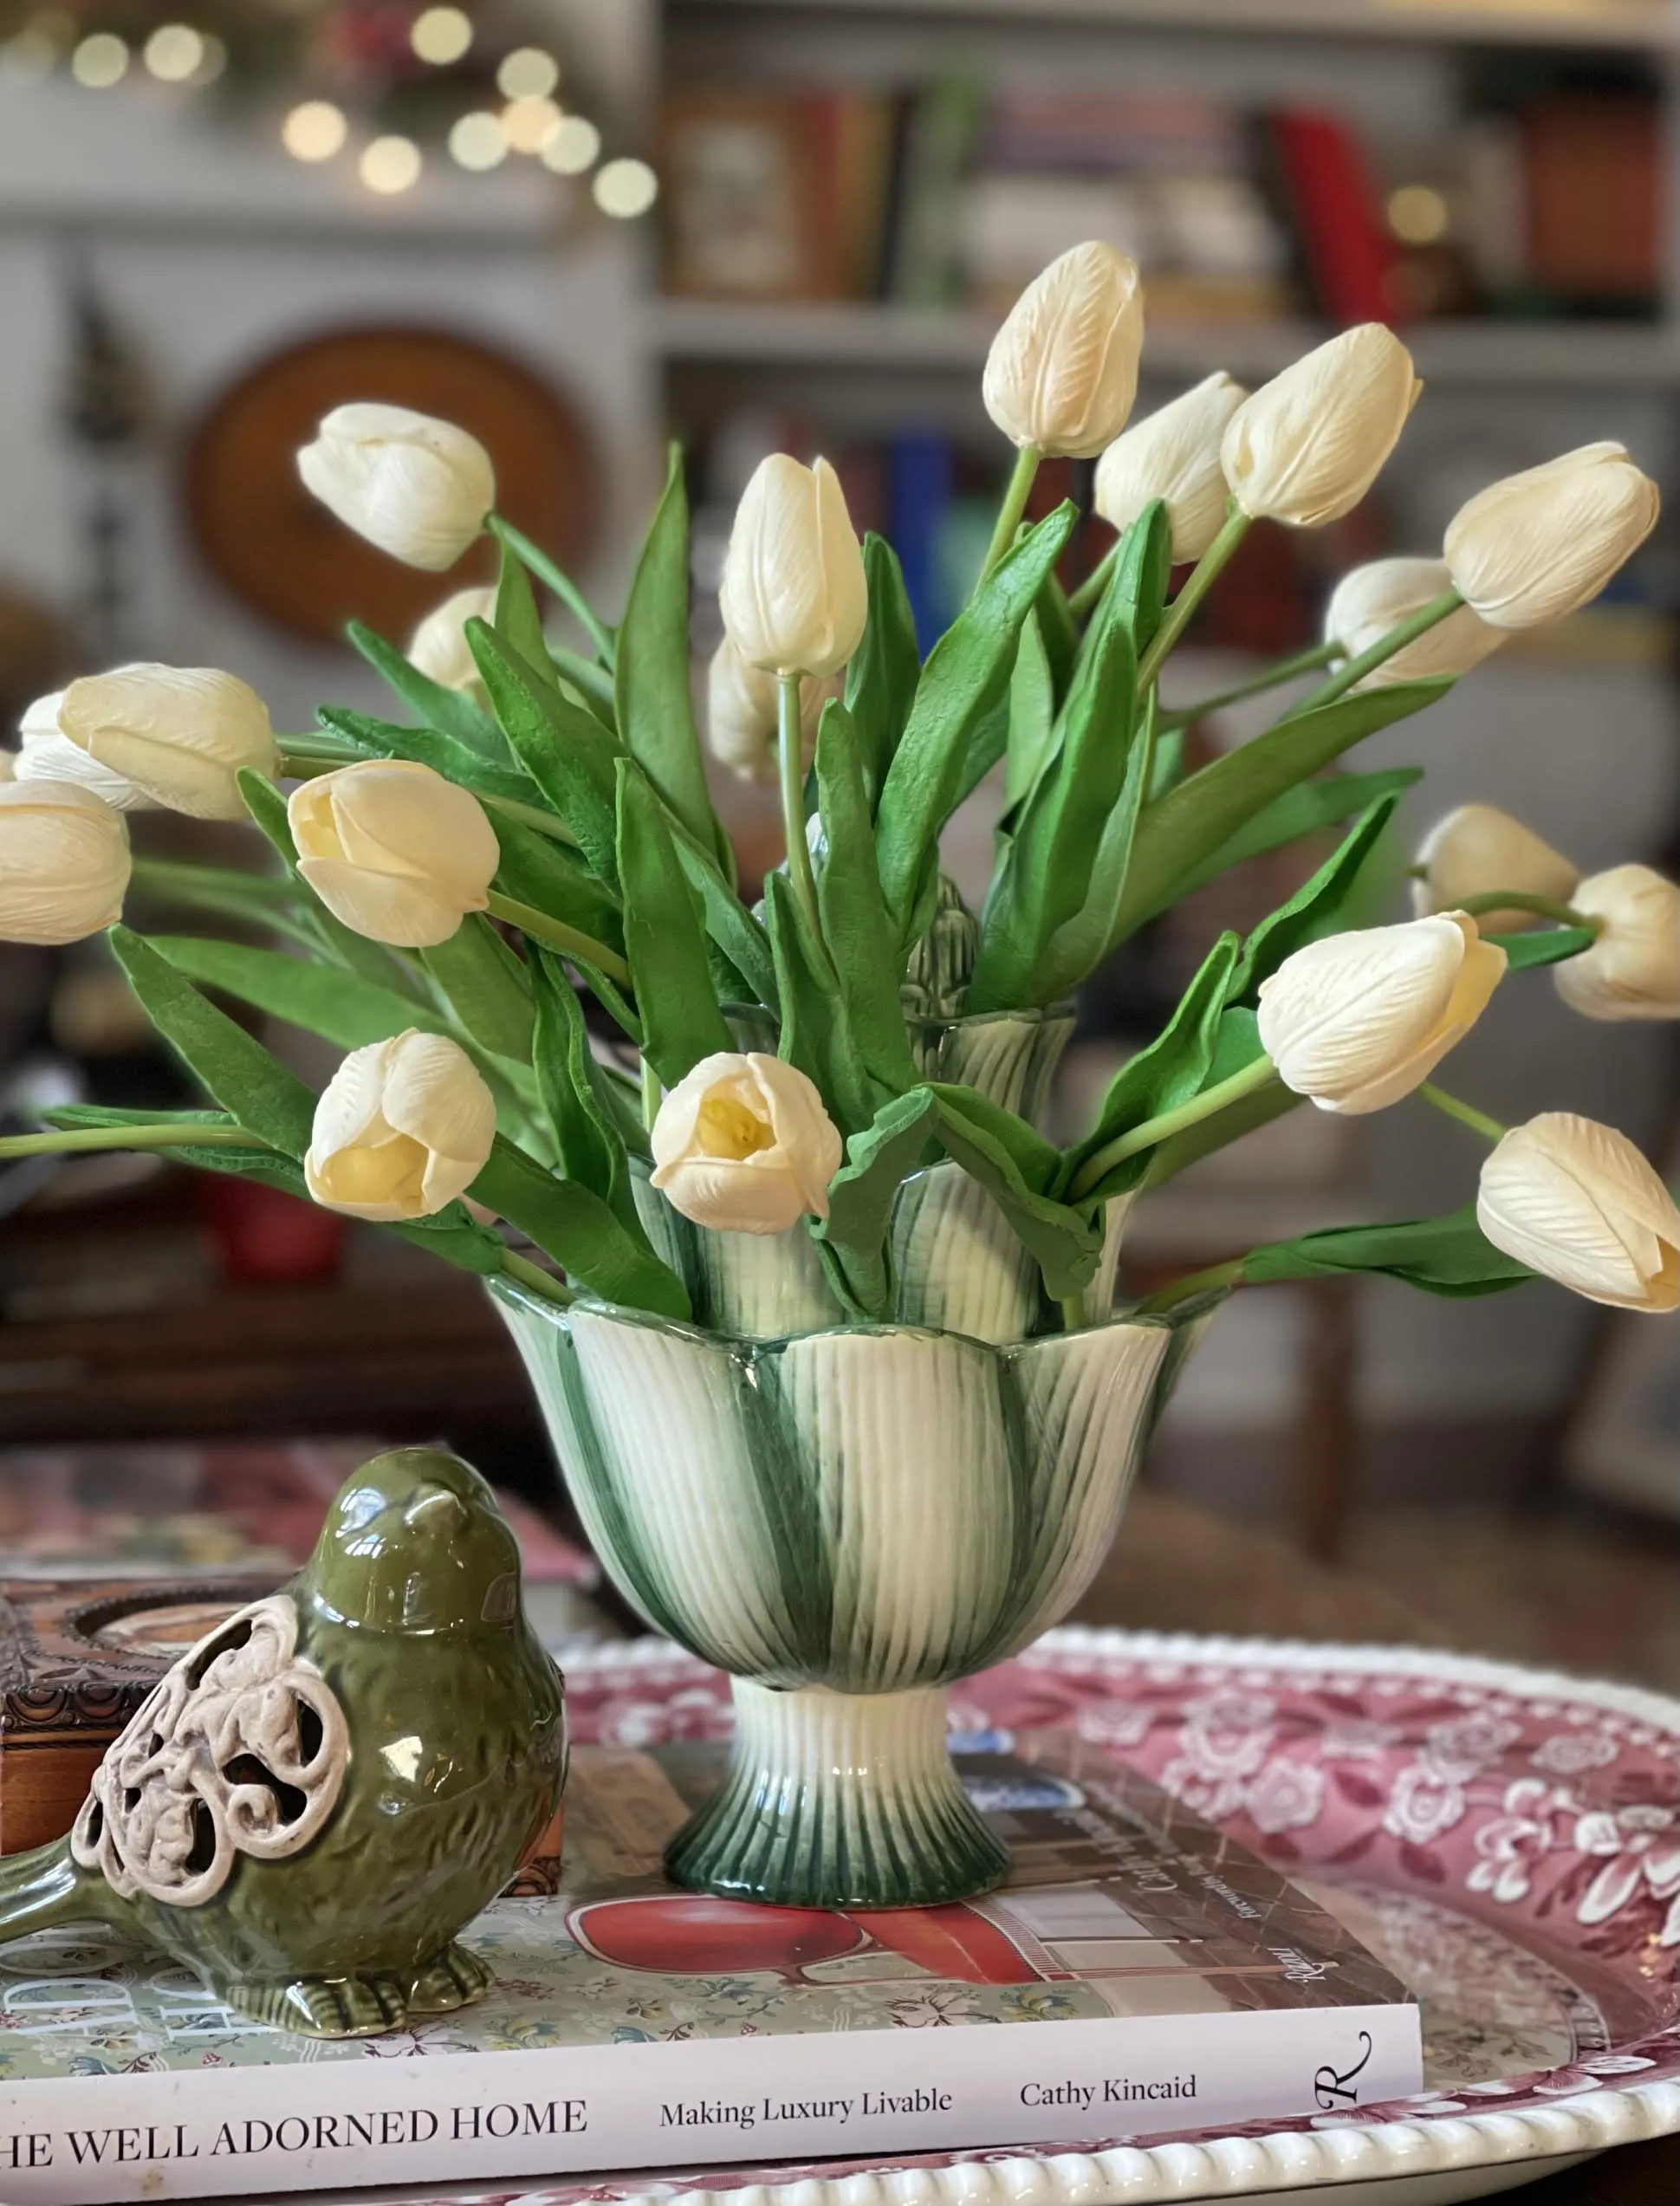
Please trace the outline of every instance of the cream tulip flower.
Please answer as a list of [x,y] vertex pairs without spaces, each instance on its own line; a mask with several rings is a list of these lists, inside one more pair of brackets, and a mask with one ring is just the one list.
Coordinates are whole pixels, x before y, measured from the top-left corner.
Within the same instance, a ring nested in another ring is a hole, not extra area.
[[1171,535],[1171,559],[1176,564],[1198,561],[1211,544],[1226,516],[1228,493],[1220,457],[1222,438],[1230,419],[1249,394],[1221,370],[1125,431],[1102,452],[1095,470],[1093,503],[1098,515],[1123,533],[1156,498],[1164,501]]
[[[747,662],[726,636],[710,661],[707,681],[707,734],[710,748],[719,762],[743,780],[774,781],[776,775],[779,728],[778,685],[775,676]],[[800,684],[801,759],[808,769],[812,759],[821,711],[827,700],[842,695],[842,678],[837,673],[821,678],[804,676]]]
[[280,769],[279,754],[265,704],[247,684],[221,670],[137,663],[73,682],[63,692],[37,701],[23,717],[21,778],[77,781],[122,810],[159,807],[200,819],[242,821],[248,815],[236,778],[242,767],[273,778]]
[[1575,911],[1601,922],[1600,931],[1590,949],[1552,968],[1558,995],[1575,1011],[1602,1021],[1680,1019],[1680,887],[1644,865],[1627,864],[1578,882],[1567,899]]
[[[1412,908],[1418,918],[1454,910],[1470,899],[1503,889],[1566,902],[1579,876],[1577,866],[1514,817],[1491,806],[1476,803],[1459,807],[1435,824],[1417,850],[1416,863],[1421,873],[1411,883]],[[1478,930],[1491,934],[1512,932],[1542,924],[1540,916],[1516,907],[1487,911],[1476,916]]]
[[1294,952],[1260,986],[1259,1035],[1284,1085],[1327,1111],[1354,1116],[1385,1107],[1417,1087],[1479,1017],[1508,965],[1503,949],[1481,940],[1476,921],[1459,912],[1325,938]]
[[850,659],[861,639],[867,617],[867,587],[860,550],[837,473],[823,457],[808,469],[786,454],[768,455],[753,473],[737,508],[727,550],[719,594],[724,631],[747,664],[776,673],[795,672],[820,678],[834,673]]
[[1072,248],[1041,272],[1018,299],[991,344],[983,379],[983,400],[994,424],[1019,448],[1049,457],[1092,457],[1119,436],[1134,405],[1144,333],[1144,299],[1138,263],[1105,243],[1087,242]]
[[395,947],[434,947],[453,936],[465,914],[487,908],[490,884],[501,861],[498,841],[478,799],[422,763],[372,759],[342,768],[302,784],[288,801],[289,824],[298,851],[300,874],[336,918],[357,933]]
[[1222,466],[1229,490],[1243,513],[1299,526],[1317,526],[1339,518],[1358,505],[1393,449],[1421,389],[1408,351],[1385,325],[1369,322],[1345,331],[1296,361],[1247,399],[1229,422],[1222,444]]
[[61,691],[38,698],[27,708],[19,723],[20,748],[14,760],[15,778],[23,781],[75,782],[94,792],[115,808],[125,811],[153,808],[150,801],[126,776],[96,761],[62,732],[58,717],[64,693]]
[[303,483],[340,521],[391,555],[414,568],[438,573],[452,566],[480,534],[496,500],[496,482],[490,457],[477,439],[452,423],[397,406],[358,402],[336,407],[321,418],[315,441],[299,451],[296,462]]
[[465,1192],[488,1160],[496,1133],[496,1104],[490,1091],[464,1049],[450,1037],[411,1029],[393,1038],[357,1049],[345,1058],[317,1103],[304,1171],[307,1189],[318,1204],[355,1217],[384,1222],[411,1220],[433,1215]]
[[827,1113],[820,1092],[806,1075],[774,1055],[720,1052],[702,1060],[664,1098],[652,1130],[652,1184],[681,1214],[704,1226],[763,1236],[788,1230],[806,1214],[827,1217],[829,1184],[843,1159],[842,1139]]
[[[1356,658],[1383,639],[1391,630],[1454,586],[1443,561],[1426,558],[1398,557],[1373,561],[1348,572],[1336,587],[1326,608],[1324,627],[1325,642],[1337,646],[1342,658]],[[1505,642],[1504,633],[1484,623],[1469,607],[1461,607],[1441,619],[1365,674],[1353,688],[1365,691],[1409,681],[1456,678],[1474,668]]]
[[1672,1312],[1680,1303],[1680,1213],[1658,1174],[1634,1145],[1616,1130],[1576,1114],[1551,1112],[1506,1132],[1482,1168],[1476,1216],[1482,1230],[1495,1248],[1594,1302],[1651,1313]]
[[471,587],[453,593],[418,623],[409,642],[407,655],[412,664],[430,678],[445,687],[460,691],[471,691],[480,685],[479,672],[465,637],[465,624],[470,618],[493,622],[497,592],[493,587]]
[[105,929],[119,918],[131,873],[127,827],[120,814],[94,792],[75,782],[17,780],[0,784],[0,940],[47,946],[70,944]]
[[1467,502],[1448,527],[1443,548],[1453,583],[1482,620],[1502,629],[1521,629],[1562,618],[1592,599],[1656,526],[1661,503],[1657,485],[1636,466],[1620,443],[1601,441],[1495,483]]

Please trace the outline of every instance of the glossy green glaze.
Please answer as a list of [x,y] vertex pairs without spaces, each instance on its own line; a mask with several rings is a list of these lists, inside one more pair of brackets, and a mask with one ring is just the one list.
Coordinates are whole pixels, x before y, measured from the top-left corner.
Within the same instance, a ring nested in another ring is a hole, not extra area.
[[174,1666],[107,1755],[71,1839],[0,1864],[0,1937],[93,1917],[137,1935],[196,1972],[219,1998],[260,2019],[323,2037],[371,2034],[477,1997],[490,1974],[455,1937],[505,1885],[556,1810],[567,1755],[561,1680],[522,1614],[517,1547],[486,1483],[457,1457],[415,1448],[374,1458],[340,1492],[308,1567],[280,1593],[231,1618]]

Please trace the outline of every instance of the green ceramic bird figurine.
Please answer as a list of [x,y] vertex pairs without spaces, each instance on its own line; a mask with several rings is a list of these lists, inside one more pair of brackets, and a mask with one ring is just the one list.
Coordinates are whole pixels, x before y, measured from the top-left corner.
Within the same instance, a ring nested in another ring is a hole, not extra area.
[[89,1917],[137,1936],[194,1971],[220,2000],[256,2018],[321,2038],[373,2034],[479,1997],[491,1978],[456,1936],[504,1886],[555,1813],[565,1772],[566,1736],[561,1677],[523,1617],[517,1546],[486,1482],[456,1457],[409,1448],[373,1458],[341,1489],[307,1567],[285,1587],[231,1617],[171,1668],[104,1757],[68,1839],[0,1862],[0,1940]]

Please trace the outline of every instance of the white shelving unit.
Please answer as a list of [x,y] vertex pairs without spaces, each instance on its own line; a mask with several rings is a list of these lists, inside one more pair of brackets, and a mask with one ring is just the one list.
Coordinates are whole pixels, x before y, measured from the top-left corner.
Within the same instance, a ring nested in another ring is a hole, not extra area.
[[[666,297],[650,303],[645,333],[650,350],[666,364],[704,363],[748,367],[807,367],[977,374],[996,325],[981,315],[910,309],[874,303],[753,305]],[[1657,389],[1680,381],[1680,337],[1666,327],[1613,324],[1445,321],[1410,327],[1406,338],[1424,379],[1454,384],[1547,388]],[[1273,374],[1329,334],[1316,323],[1283,321],[1249,324],[1149,325],[1147,361],[1151,373],[1193,380],[1218,367],[1251,379]]]

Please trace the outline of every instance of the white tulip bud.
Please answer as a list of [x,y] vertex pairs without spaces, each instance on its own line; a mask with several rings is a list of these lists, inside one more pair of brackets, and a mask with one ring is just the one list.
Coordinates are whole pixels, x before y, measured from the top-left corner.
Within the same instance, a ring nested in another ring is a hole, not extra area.
[[1448,527],[1443,548],[1454,585],[1484,621],[1501,629],[1522,629],[1562,618],[1592,600],[1656,526],[1661,503],[1657,485],[1635,465],[1620,443],[1601,441],[1493,483],[1466,503]]
[[422,763],[372,759],[342,768],[302,784],[289,797],[287,817],[299,854],[299,873],[335,917],[357,933],[404,949],[434,946],[453,937],[465,913],[486,909],[490,884],[501,861],[497,839],[477,799]]
[[[1502,889],[1566,901],[1579,877],[1579,868],[1518,821],[1492,806],[1474,803],[1456,808],[1432,827],[1416,853],[1422,873],[1411,884],[1412,907],[1418,917],[1456,910],[1469,899]],[[1511,932],[1541,924],[1539,916],[1517,907],[1488,911],[1477,916],[1478,930],[1492,935]]]
[[[1398,556],[1375,561],[1350,571],[1339,583],[1326,611],[1325,641],[1338,646],[1340,656],[1354,659],[1383,639],[1391,630],[1453,587],[1443,561]],[[1353,687],[1363,691],[1409,681],[1456,678],[1473,668],[1505,642],[1503,632],[1488,626],[1467,606],[1448,613],[1367,673]]]
[[19,723],[20,744],[14,768],[16,778],[25,781],[75,782],[93,791],[114,808],[123,811],[152,808],[149,800],[124,775],[96,761],[63,733],[58,720],[64,694],[62,691],[37,699],[27,708]]
[[1579,881],[1567,898],[1573,909],[1602,923],[1592,948],[1552,968],[1558,995],[1573,1009],[1588,1017],[1607,1021],[1680,1018],[1680,887],[1644,865],[1627,864]]
[[1119,434],[1134,404],[1144,334],[1144,301],[1138,263],[1106,243],[1087,242],[1071,248],[1040,273],[1020,296],[991,344],[983,379],[983,400],[994,424],[1018,447],[1053,457],[1093,457]]
[[1385,325],[1369,322],[1343,332],[1288,367],[1246,401],[1226,426],[1221,459],[1228,486],[1244,513],[1299,526],[1316,526],[1338,519],[1358,505],[1394,447],[1421,390],[1408,351]]
[[1638,1149],[1620,1132],[1574,1113],[1547,1113],[1505,1134],[1482,1168],[1476,1212],[1482,1232],[1500,1250],[1589,1300],[1620,1307],[1654,1313],[1673,1311],[1680,1302],[1680,1213],[1659,1176]]
[[105,928],[119,919],[132,868],[126,821],[102,798],[76,783],[18,780],[0,784],[0,940],[46,946],[73,943]]
[[1155,498],[1164,501],[1171,535],[1171,558],[1175,564],[1197,560],[1208,549],[1226,516],[1228,493],[1220,457],[1223,430],[1249,394],[1221,370],[1154,413],[1128,428],[1100,455],[1095,471],[1093,502],[1097,513],[1119,532],[1128,529]]
[[296,463],[304,484],[343,523],[406,565],[438,573],[451,567],[481,533],[496,497],[490,457],[477,439],[452,423],[396,406],[357,402],[336,407],[321,419],[315,441],[299,451]]
[[452,594],[423,619],[413,632],[406,653],[412,664],[432,680],[449,689],[464,691],[477,688],[481,678],[466,639],[465,624],[470,618],[493,622],[497,592],[491,587],[474,587]]
[[1384,1108],[1417,1087],[1477,1020],[1507,967],[1505,951],[1481,940],[1474,919],[1456,912],[1322,938],[1294,953],[1260,986],[1259,1035],[1285,1086],[1327,1111],[1352,1115]]
[[247,815],[236,776],[245,766],[271,778],[279,772],[279,755],[264,703],[247,684],[220,670],[138,663],[74,682],[62,693],[36,701],[23,717],[20,773],[24,779],[79,781],[122,810],[157,806],[197,818],[243,821]]
[[663,1099],[650,1141],[656,1166],[651,1181],[681,1214],[706,1227],[762,1235],[786,1231],[808,1213],[827,1218],[829,1184],[843,1160],[843,1145],[816,1087],[804,1074],[774,1055],[719,1052],[701,1061]]
[[[717,760],[743,779],[773,781],[776,775],[779,728],[779,690],[776,677],[747,662],[726,636],[714,654],[708,670],[707,732],[710,747]],[[829,698],[841,696],[844,684],[839,673],[823,677],[802,676],[799,689],[802,764],[809,769],[822,709]]]
[[758,464],[738,504],[725,557],[718,598],[725,632],[748,664],[768,670],[827,677],[843,666],[859,646],[867,618],[867,587],[861,553],[837,474],[823,457],[808,469],[786,454],[771,454]]
[[309,1195],[324,1206],[363,1219],[388,1222],[430,1217],[464,1193],[489,1158],[496,1131],[494,1096],[464,1050],[450,1037],[411,1029],[393,1038],[357,1049],[345,1058],[317,1103],[304,1171]]

